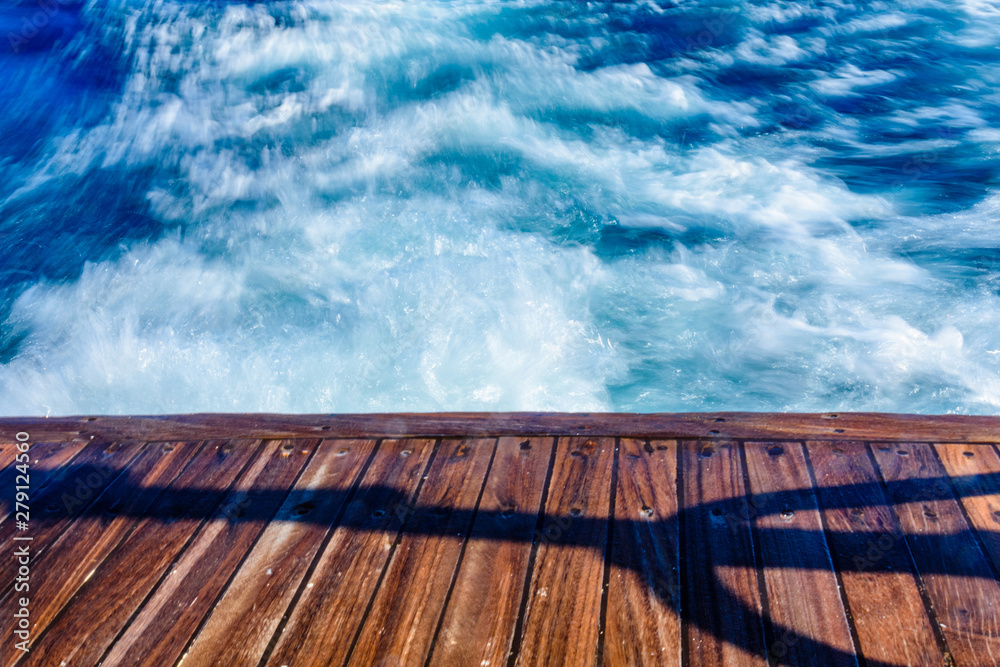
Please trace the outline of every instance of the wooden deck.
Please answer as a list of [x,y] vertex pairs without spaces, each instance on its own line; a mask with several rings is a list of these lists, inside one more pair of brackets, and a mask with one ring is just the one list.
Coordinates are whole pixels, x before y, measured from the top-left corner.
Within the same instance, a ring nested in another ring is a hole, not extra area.
[[[1000,418],[924,417],[880,415],[775,415],[726,413],[675,415],[551,415],[531,414],[243,416],[207,415],[135,418],[0,419],[2,647],[2,665],[529,665],[1000,665]],[[30,443],[27,485],[15,461],[19,439]],[[15,486],[26,486],[27,528],[15,514]],[[30,552],[26,575],[16,554]],[[16,635],[25,612],[27,633]]]

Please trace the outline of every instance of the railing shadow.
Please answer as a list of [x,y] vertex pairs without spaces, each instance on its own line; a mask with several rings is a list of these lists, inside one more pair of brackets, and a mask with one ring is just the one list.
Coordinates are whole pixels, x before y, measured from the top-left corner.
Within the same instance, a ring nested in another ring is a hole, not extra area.
[[[129,514],[127,506],[144,507],[132,517],[167,522],[218,518],[233,522],[285,520],[314,523],[360,531],[383,531],[456,537],[455,525],[464,527],[458,535],[494,541],[541,542],[581,548],[604,548],[604,557],[617,567],[637,569],[636,563],[649,561],[605,543],[609,530],[608,519],[583,516],[543,516],[518,510],[489,511],[414,504],[394,487],[364,484],[348,490],[296,490],[264,488],[253,489],[236,496],[224,489],[148,487],[122,473],[97,466],[70,466],[38,496],[34,526],[78,516],[106,521]],[[691,527],[708,525],[723,531],[735,516],[749,524],[748,503],[754,508],[754,517],[801,510],[828,509],[854,509],[852,498],[885,497],[887,505],[908,500],[935,500],[976,495],[960,491],[962,481],[975,481],[978,487],[1000,492],[1000,472],[980,475],[830,486],[798,491],[749,495],[685,508],[673,516],[615,520],[615,534],[649,534],[654,541],[677,538],[684,526],[691,540]],[[675,563],[660,563],[662,571],[641,571],[657,595],[686,622],[716,634],[717,638],[762,656],[767,650],[763,640],[749,639],[740,628],[719,627],[712,618],[719,608],[734,610],[765,628],[800,655],[809,655],[810,664],[833,665],[859,664],[855,655],[774,623],[718,584],[714,610],[692,603],[689,586],[676,578]],[[882,561],[865,556],[881,535],[893,536],[883,555],[893,553],[909,562],[907,542],[895,532],[847,533],[782,529],[783,536],[803,539],[837,538],[837,567],[840,572],[881,571]],[[945,556],[920,569],[920,576],[934,575],[985,578],[984,569],[972,567],[969,557],[948,557],[969,546],[970,530],[954,534],[920,534],[920,547]],[[817,569],[817,564],[798,552],[768,554],[767,568]],[[727,555],[706,565],[713,568],[728,567],[756,568],[753,552],[730,550]],[[110,482],[81,503],[72,485],[100,479]],[[13,533],[13,520],[0,525],[0,540],[7,541]],[[117,504],[101,503],[101,493],[113,486]],[[865,663],[874,667],[902,667],[868,658]],[[320,506],[340,508],[334,517],[317,510]],[[1000,537],[1000,532],[978,531],[979,539]],[[755,528],[757,540],[776,530]],[[323,503],[317,503],[317,494],[323,494]]]

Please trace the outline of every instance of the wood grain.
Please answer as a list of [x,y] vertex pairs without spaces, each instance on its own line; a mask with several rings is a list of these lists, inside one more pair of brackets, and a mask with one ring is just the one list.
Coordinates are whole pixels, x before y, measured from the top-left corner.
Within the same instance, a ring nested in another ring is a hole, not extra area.
[[681,608],[679,536],[677,482],[677,441],[654,441],[622,439],[619,447],[616,503],[604,646],[604,663],[611,665],[646,665],[655,666],[679,663],[681,648],[680,615]]
[[681,445],[683,490],[682,545],[685,571],[682,610],[686,628],[685,651],[690,665],[766,665],[762,606],[756,569],[753,559],[753,548],[740,452],[736,443],[703,441]]
[[495,439],[442,441],[403,534],[388,565],[381,585],[376,593],[368,616],[360,630],[350,662],[357,665],[378,664],[388,661],[422,666],[428,653],[450,588],[461,550],[470,527],[496,443]]
[[548,472],[554,452],[554,441],[550,438],[503,437],[499,439],[494,461],[464,555],[431,657],[431,665],[505,665],[513,641],[516,623],[523,594],[532,541]]
[[989,564],[968,524],[932,446],[920,442],[874,448],[877,462],[888,486],[894,509],[904,532],[918,570],[951,653],[958,664],[1000,664],[1000,583],[995,580]]
[[336,414],[318,415],[248,414],[202,414],[122,417],[102,416],[0,418],[0,438],[12,438],[18,430],[29,431],[35,440],[84,440],[92,436],[124,440],[187,440],[217,438],[372,437],[482,437],[508,435],[517,436],[612,436],[646,438],[698,438],[776,440],[796,439],[831,440],[888,440],[942,442],[1000,442],[1000,417],[941,415],[936,416],[869,413],[832,413],[814,414],[741,412],[636,414],[632,413],[521,413]]
[[[111,483],[115,481],[144,448],[146,443],[131,443],[95,444],[88,446],[72,465],[60,469],[52,475],[53,483],[31,498],[29,527],[27,531],[18,531],[14,520],[0,524],[0,547],[9,553],[15,535],[26,535],[32,537],[32,556],[37,559],[72,523],[74,518],[86,511]],[[12,559],[2,559],[0,563],[0,585],[5,588],[13,581],[16,565]]]
[[[129,475],[118,477],[95,502],[89,515],[72,523],[49,548],[32,559],[31,598],[32,631],[36,636],[43,631],[57,614],[135,525],[144,511],[181,471],[200,448],[200,443],[172,443],[166,446],[148,446],[130,466]],[[0,601],[3,618],[12,618],[20,595],[11,588]],[[1,664],[11,664],[13,648],[8,644],[3,647]]]
[[945,661],[921,597],[913,564],[900,527],[881,488],[878,476],[864,443],[833,444],[809,442],[807,448],[816,479],[817,496],[827,529],[828,542],[842,581],[860,644],[859,648],[865,659],[895,665],[941,665]]
[[280,509],[246,559],[206,623],[187,651],[184,660],[185,667],[212,665],[257,665],[309,567],[347,500],[347,495],[375,447],[374,440],[328,440],[323,442]]
[[14,463],[16,456],[20,453],[17,448],[12,432],[10,435],[4,434],[3,438],[0,442],[0,470],[5,470]]
[[756,531],[756,543],[763,564],[769,618],[773,627],[768,647],[769,658],[776,664],[803,665],[857,665],[851,631],[841,598],[802,444],[795,442],[772,442],[747,442],[744,449],[752,494],[748,503]]
[[381,443],[354,499],[321,555],[286,624],[267,663],[273,665],[331,665],[343,663],[399,533],[409,514],[435,444],[433,440],[418,439],[414,440],[386,440]]
[[148,517],[142,520],[119,548],[106,558],[80,589],[73,601],[38,639],[30,654],[30,664],[96,664],[158,582],[192,535],[215,509],[243,468],[255,455],[261,443],[217,441],[208,443],[193,459],[174,484],[172,493],[160,495],[148,510]]
[[318,440],[270,440],[237,481],[212,518],[203,525],[124,633],[116,642],[102,664],[106,665],[141,664],[155,666],[175,663],[205,615],[211,611],[215,601],[251,546],[274,515],[317,445]]
[[[80,441],[74,442],[54,442],[32,443],[29,451],[28,478],[29,496],[33,499],[48,486],[53,477],[58,475],[61,468],[69,463],[89,443]],[[11,490],[0,497],[0,524],[13,516],[14,489],[18,485],[24,485],[24,479],[17,479],[23,474],[18,467],[11,465],[0,471],[0,489]],[[10,445],[12,454],[19,454]]]
[[[989,420],[878,415],[575,415],[462,413],[453,415],[197,415],[43,421],[67,439],[46,438],[32,425],[32,492],[31,653],[23,657],[10,641],[0,649],[0,664],[361,665],[647,664],[867,665],[1000,664],[1000,452],[993,444],[953,441],[995,435]],[[0,614],[10,619],[23,605],[12,590],[16,557],[0,562]],[[287,433],[284,439],[201,440],[225,427],[249,435]],[[13,552],[16,521],[0,521],[0,547]],[[413,438],[342,437],[343,433],[437,433]],[[870,446],[844,437],[878,432]],[[734,441],[725,436],[752,433],[779,436]],[[958,424],[952,438],[926,439]],[[14,469],[0,469],[0,482],[13,480]],[[164,432],[192,435],[164,443]],[[918,434],[917,442],[879,439]]]
[[596,663],[599,634],[605,552],[610,514],[612,468],[614,463],[615,441],[610,438],[559,438],[545,509],[546,518],[541,533],[524,616],[523,634],[517,659],[517,665],[563,664],[586,665]]
[[969,520],[985,549],[985,554],[993,563],[995,572],[1000,572],[1000,457],[993,446],[948,444],[937,444],[935,449],[940,461],[948,475]]

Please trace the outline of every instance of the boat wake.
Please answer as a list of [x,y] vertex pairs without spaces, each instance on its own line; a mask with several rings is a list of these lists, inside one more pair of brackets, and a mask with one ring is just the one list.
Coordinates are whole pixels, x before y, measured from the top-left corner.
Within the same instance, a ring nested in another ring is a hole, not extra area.
[[0,234],[6,248],[0,276],[0,414],[155,413],[198,411],[345,412],[463,410],[661,411],[756,410],[996,413],[1000,407],[1000,206],[998,193],[1000,8],[988,0],[883,2],[629,2],[327,1],[259,3],[41,0],[1,9]]

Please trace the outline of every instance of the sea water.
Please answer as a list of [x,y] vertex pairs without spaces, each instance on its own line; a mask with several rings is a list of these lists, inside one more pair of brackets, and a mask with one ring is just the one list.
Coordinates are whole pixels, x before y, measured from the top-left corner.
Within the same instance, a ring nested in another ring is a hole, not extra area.
[[478,410],[660,411],[758,410],[998,413],[1000,405],[1000,3],[995,0],[516,1],[344,0],[249,2],[166,0],[20,0],[0,5],[0,414],[40,414],[265,411],[312,412]]

